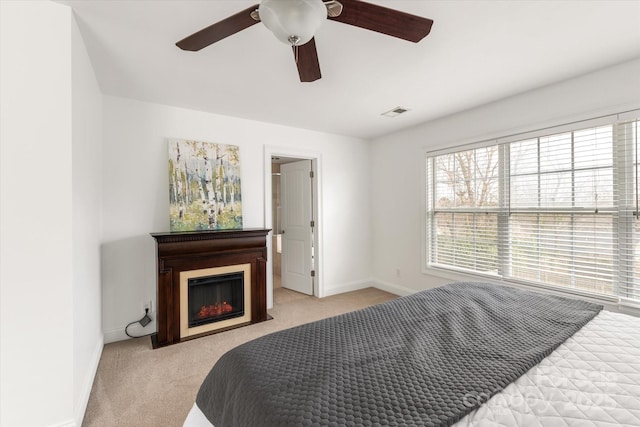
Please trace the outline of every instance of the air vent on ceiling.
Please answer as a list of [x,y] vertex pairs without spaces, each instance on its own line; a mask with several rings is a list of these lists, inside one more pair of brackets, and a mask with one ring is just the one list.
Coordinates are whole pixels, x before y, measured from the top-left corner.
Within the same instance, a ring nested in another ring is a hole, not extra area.
[[405,113],[410,110],[408,109],[400,106],[386,112],[382,113],[383,116],[390,117],[395,117],[401,114]]

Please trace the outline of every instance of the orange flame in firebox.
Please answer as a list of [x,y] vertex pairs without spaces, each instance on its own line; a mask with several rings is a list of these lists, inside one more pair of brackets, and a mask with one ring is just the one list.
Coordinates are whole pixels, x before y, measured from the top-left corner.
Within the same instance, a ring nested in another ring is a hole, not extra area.
[[233,311],[233,307],[224,300],[221,304],[217,303],[211,304],[213,305],[202,306],[197,315],[199,319],[210,317],[217,316],[228,313]]

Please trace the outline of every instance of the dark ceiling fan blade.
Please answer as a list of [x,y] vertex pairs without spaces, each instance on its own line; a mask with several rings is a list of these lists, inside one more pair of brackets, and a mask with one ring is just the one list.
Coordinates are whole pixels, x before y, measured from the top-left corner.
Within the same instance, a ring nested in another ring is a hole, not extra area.
[[227,37],[247,28],[259,22],[259,21],[252,18],[251,13],[258,8],[258,4],[255,5],[207,27],[177,42],[175,45],[184,50],[197,51]]
[[296,57],[299,76],[301,82],[312,82],[321,78],[321,74],[314,37],[308,42],[302,46],[293,47],[294,55]]
[[357,0],[339,0],[343,7],[342,13],[338,16],[327,18],[332,20],[392,36],[417,43],[429,34],[433,21],[429,19],[373,4]]

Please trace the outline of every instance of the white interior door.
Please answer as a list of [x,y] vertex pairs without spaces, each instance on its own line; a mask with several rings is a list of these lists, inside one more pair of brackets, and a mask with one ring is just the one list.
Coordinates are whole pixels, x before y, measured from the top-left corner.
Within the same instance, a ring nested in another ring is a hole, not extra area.
[[282,286],[289,289],[309,295],[313,295],[313,283],[311,274],[312,266],[312,201],[311,160],[304,160],[281,165],[281,202],[282,224]]

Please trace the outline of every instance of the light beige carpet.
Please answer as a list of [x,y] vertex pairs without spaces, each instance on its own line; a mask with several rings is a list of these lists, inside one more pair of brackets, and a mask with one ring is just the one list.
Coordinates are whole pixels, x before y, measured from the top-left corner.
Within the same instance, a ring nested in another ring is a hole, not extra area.
[[393,299],[397,296],[374,288],[370,288],[320,299],[304,295],[282,288],[274,289],[274,307],[268,312],[273,316],[272,320],[158,349],[152,350],[149,336],[105,345],[101,358],[82,427],[132,426],[143,427],[181,426],[194,401],[200,384],[218,358],[228,350],[250,340],[272,332],[373,305]]

